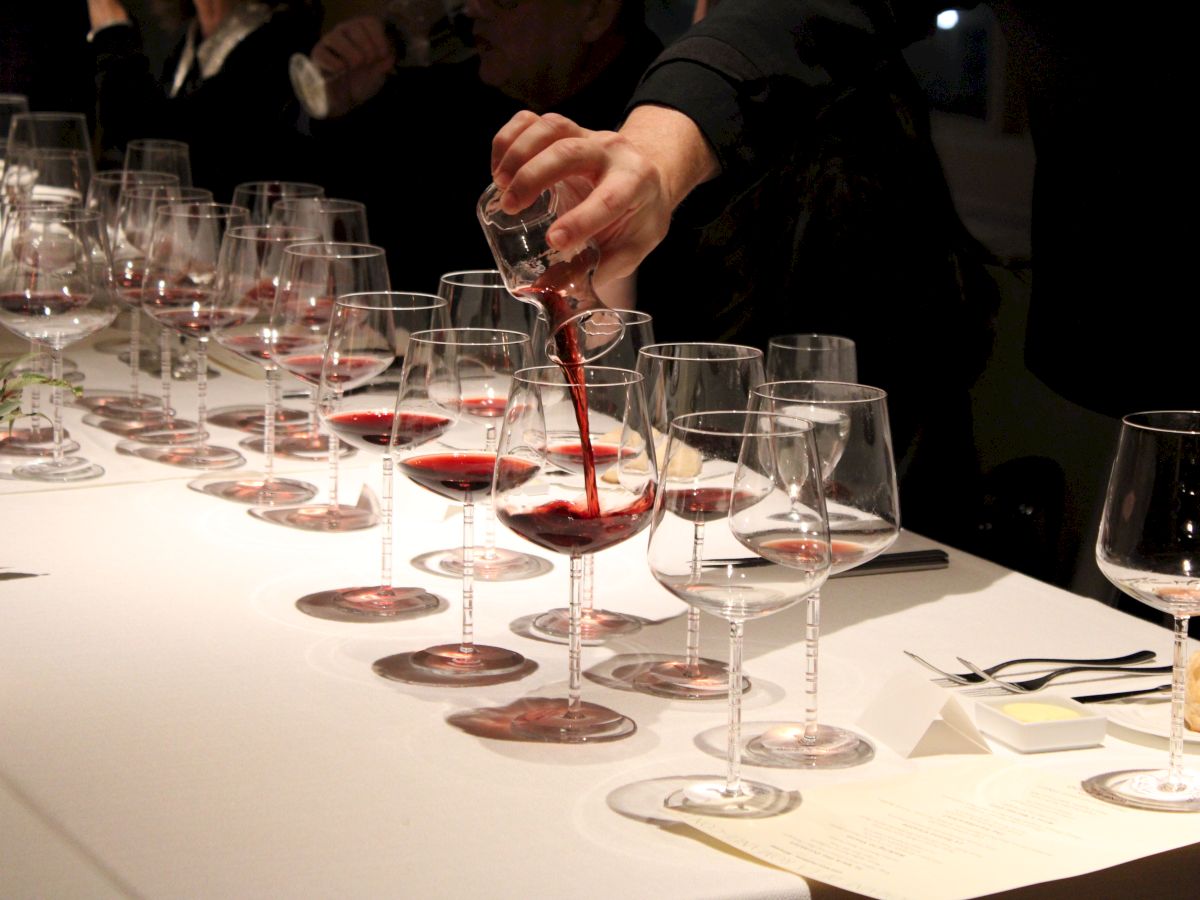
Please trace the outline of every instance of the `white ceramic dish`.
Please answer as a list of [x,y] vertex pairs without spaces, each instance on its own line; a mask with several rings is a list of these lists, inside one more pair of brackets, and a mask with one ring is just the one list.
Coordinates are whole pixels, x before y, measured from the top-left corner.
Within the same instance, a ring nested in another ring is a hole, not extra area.
[[[1109,721],[1137,732],[1156,737],[1169,738],[1171,704],[1167,698],[1137,701],[1135,702],[1095,704],[1107,717]],[[1184,743],[1200,745],[1200,733],[1184,728]]]
[[[977,701],[975,712],[976,723],[981,730],[1016,750],[1026,753],[1055,751],[1095,746],[1103,742],[1106,731],[1106,719],[1100,712],[1066,697],[1039,695],[1035,697],[1009,695]],[[1020,721],[1020,712],[1040,712],[1052,715],[1066,715],[1066,718],[1047,718],[1041,721]]]

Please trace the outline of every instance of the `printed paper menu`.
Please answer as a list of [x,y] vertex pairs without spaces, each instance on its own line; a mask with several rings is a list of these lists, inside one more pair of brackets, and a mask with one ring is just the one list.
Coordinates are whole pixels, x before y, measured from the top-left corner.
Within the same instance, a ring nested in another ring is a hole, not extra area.
[[890,900],[955,900],[1086,873],[1200,841],[1200,817],[1126,809],[1094,799],[1081,791],[1079,773],[1071,768],[1033,767],[1009,760],[987,759],[875,781],[813,787],[802,792],[803,803],[793,813],[765,820],[734,820],[679,814],[691,826],[736,848],[782,868],[848,890]]

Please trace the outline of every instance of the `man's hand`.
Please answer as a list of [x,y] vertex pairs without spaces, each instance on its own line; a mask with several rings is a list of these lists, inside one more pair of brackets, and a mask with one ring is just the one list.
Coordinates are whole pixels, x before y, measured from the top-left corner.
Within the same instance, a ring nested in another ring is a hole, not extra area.
[[341,116],[375,96],[380,90],[396,62],[394,49],[385,32],[382,20],[375,16],[365,15],[343,21],[321,38],[311,53],[311,58],[329,76],[328,85],[329,117]]
[[494,181],[504,190],[503,209],[512,214],[528,206],[544,190],[561,181],[577,205],[561,215],[546,238],[555,249],[570,250],[590,239],[599,245],[602,257],[595,278],[600,284],[628,275],[665,236],[673,210],[696,185],[718,173],[718,166],[712,151],[694,123],[680,112],[662,107],[642,106],[635,108],[619,132],[590,131],[555,113],[539,116],[527,111],[516,114],[493,139],[491,167]]
[[88,0],[87,4],[91,30],[95,32],[107,26],[130,21],[130,17],[122,4],[116,0]]

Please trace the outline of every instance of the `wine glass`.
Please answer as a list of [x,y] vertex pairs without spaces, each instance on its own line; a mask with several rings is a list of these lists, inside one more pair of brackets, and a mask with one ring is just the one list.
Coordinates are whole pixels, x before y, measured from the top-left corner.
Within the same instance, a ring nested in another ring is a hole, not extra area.
[[184,142],[166,139],[148,138],[130,140],[126,146],[124,161],[124,170],[141,172],[148,171],[169,173],[175,175],[181,187],[192,187],[192,179],[189,146]]
[[24,95],[11,93],[0,93],[0,176],[2,176],[7,152],[9,131],[12,119],[17,113],[29,113],[28,98]]
[[[347,294],[386,291],[390,289],[384,249],[368,244],[317,242],[288,245],[285,249],[271,319],[273,363],[317,389],[319,385],[326,352],[329,324],[333,316],[335,298]],[[285,447],[287,452],[327,458],[330,466],[330,483],[327,502],[286,509],[253,508],[251,514],[266,521],[314,531],[345,532],[374,526],[378,517],[368,509],[340,504],[338,497],[338,463],[343,444],[336,438],[328,438],[320,432],[315,396],[308,430],[299,434],[293,433],[277,442],[277,449]]]
[[[828,511],[832,558],[831,574],[839,574],[864,563],[886,550],[899,535],[899,503],[885,392],[875,387],[834,382],[770,382],[754,389],[754,408],[811,421],[821,466]],[[861,764],[873,758],[874,748],[865,738],[847,729],[818,723],[818,658],[820,619],[820,591],[812,591],[806,604],[805,667],[806,714],[804,724],[781,722],[757,724],[758,734],[745,745],[746,759],[758,765],[797,768],[838,768]]]
[[268,224],[271,220],[273,207],[282,200],[320,197],[324,195],[324,189],[318,185],[299,182],[277,181],[257,181],[241,183],[235,187],[231,203],[249,209],[250,224]]
[[99,212],[106,229],[110,247],[114,248],[114,255],[118,237],[118,227],[122,196],[127,189],[138,186],[178,185],[179,181],[176,175],[164,172],[116,170],[107,170],[95,173],[91,181],[85,203],[86,208],[95,209]]
[[284,249],[290,245],[318,240],[316,230],[284,226],[241,225],[230,229],[224,237],[219,260],[215,304],[218,309],[254,309],[253,315],[220,324],[213,335],[221,346],[264,368],[266,377],[266,405],[260,412],[264,436],[262,449],[266,456],[264,475],[243,474],[233,479],[202,480],[191,485],[199,491],[231,501],[267,506],[306,502],[316,494],[316,488],[307,482],[274,476],[274,454],[279,386],[279,371],[272,354],[275,340],[271,319]]
[[[674,343],[649,346],[640,352],[637,369],[645,378],[648,403],[656,447],[663,447],[671,423],[676,416],[689,413],[748,407],[751,389],[764,381],[762,351],[748,346],[715,343]],[[676,699],[707,699],[724,697],[729,689],[727,667],[718,661],[702,658],[699,651],[700,611],[689,605],[686,623],[685,656],[657,663],[639,672],[632,682],[635,688],[646,693]],[[703,542],[702,523],[697,521],[694,538]],[[663,469],[663,478],[671,478],[671,470]],[[750,687],[747,680],[742,686],[743,691]]]
[[[117,311],[111,295],[111,259],[98,213],[79,209],[30,210],[18,218],[12,256],[0,271],[0,322],[18,335],[51,351],[51,377],[61,384],[62,374],[62,348],[109,325]],[[14,468],[15,477],[42,481],[69,482],[100,477],[104,469],[81,458],[64,456],[62,437],[62,388],[56,384],[52,389],[53,457]]]
[[[533,336],[537,313],[532,305],[516,302],[507,291],[497,270],[470,270],[446,273],[439,278],[438,295],[447,301],[451,327],[460,328],[482,328],[514,331]],[[474,549],[474,579],[484,581],[504,581],[531,578],[549,571],[550,565],[540,557],[495,545],[495,526],[489,492],[484,499],[484,543]],[[463,573],[462,548],[422,553],[412,562],[420,568],[461,578]],[[531,344],[528,365],[537,362],[536,351]],[[504,409],[497,407],[497,415],[502,415]]]
[[[672,421],[663,468],[674,472],[660,484],[648,550],[648,563],[656,580],[688,605],[728,620],[730,624],[728,749],[726,777],[691,779],[666,799],[667,807],[713,816],[758,818],[785,812],[799,803],[798,795],[765,784],[741,780],[741,676],[744,621],[784,610],[819,588],[830,572],[829,534],[813,429],[809,423],[791,417],[738,410],[683,414]],[[696,539],[696,527],[706,528],[701,542]],[[746,548],[758,555],[746,558]]]
[[1188,618],[1200,613],[1200,554],[1193,525],[1200,517],[1200,411],[1151,411],[1125,415],[1108,484],[1105,504],[1096,547],[1097,563],[1104,576],[1126,594],[1173,618],[1174,632],[1169,759],[1167,769],[1114,771],[1084,780],[1083,787],[1089,794],[1115,804],[1150,810],[1200,812],[1200,771],[1185,767],[1183,742]]
[[463,503],[462,586],[462,616],[460,641],[433,646],[409,655],[403,670],[393,665],[391,675],[407,682],[433,684],[492,684],[522,678],[535,668],[519,652],[474,642],[474,497],[491,488],[496,465],[497,419],[506,409],[515,372],[522,367],[529,349],[529,337],[522,332],[474,328],[447,328],[414,333],[409,344],[396,411],[393,441],[399,470],[416,483],[440,495]]
[[3,179],[3,193],[8,207],[30,200],[57,200],[68,204],[83,206],[95,170],[89,151],[71,148],[16,145],[9,148]]
[[856,346],[853,340],[839,336],[820,334],[785,334],[770,338],[766,358],[766,372],[768,381],[791,381],[796,380],[845,382],[852,383],[857,382]]
[[381,580],[378,584],[325,591],[305,596],[297,604],[302,611],[322,618],[379,621],[436,608],[440,599],[422,588],[397,588],[392,585],[392,529],[394,458],[393,436],[399,445],[437,434],[449,420],[439,415],[427,420],[402,413],[397,420],[396,362],[413,351],[409,335],[429,333],[427,329],[446,325],[446,301],[432,295],[392,292],[345,294],[336,300],[318,394],[321,420],[339,437],[369,453],[382,453],[383,483],[381,514],[383,533]]
[[[634,369],[641,350],[654,344],[652,317],[647,313],[635,310],[606,309],[581,313],[566,322],[561,328],[575,332],[570,339],[590,358],[593,346],[603,349],[602,360],[608,368]],[[588,553],[583,555],[583,574],[581,586],[581,637],[587,643],[600,643],[612,637],[634,633],[642,628],[643,622],[637,617],[606,609],[596,609],[594,605],[595,580],[595,555]],[[532,631],[560,640],[569,636],[571,612],[566,608],[554,608],[535,617],[530,624]],[[550,451],[563,468],[581,467],[582,446],[577,433],[569,433],[550,445]],[[611,435],[596,432],[590,437],[596,459],[611,457],[616,451]],[[545,330],[539,328],[539,334],[548,354],[554,349],[547,341]]]
[[156,213],[152,239],[148,250],[142,290],[142,308],[161,325],[197,341],[197,413],[192,443],[174,443],[180,432],[173,426],[170,409],[161,431],[153,430],[137,434],[137,441],[151,444],[160,433],[166,438],[166,446],[118,446],[133,455],[170,465],[201,469],[228,468],[244,464],[244,458],[235,450],[208,444],[206,426],[207,402],[207,346],[213,330],[246,322],[256,314],[255,301],[243,295],[236,295],[226,304],[217,304],[218,270],[222,243],[228,230],[246,223],[246,211],[240,207],[214,203],[177,203],[160,206]]
[[[570,613],[568,697],[539,705],[511,720],[510,735],[521,740],[569,743],[615,740],[629,736],[637,729],[632,719],[606,707],[581,701],[580,586],[583,554],[600,551],[630,538],[649,524],[658,478],[649,423],[642,394],[642,376],[629,370],[592,367],[541,367],[517,372],[507,407],[496,467],[493,501],[501,523],[546,550],[570,555]],[[587,465],[570,470],[562,468],[550,450],[551,435],[567,433],[573,424],[582,444]],[[597,466],[589,439],[594,430],[615,435],[616,453]]]
[[271,224],[318,229],[322,241],[361,243],[370,243],[365,205],[357,201],[319,196],[311,197],[291,197],[279,200],[272,206],[269,219]]

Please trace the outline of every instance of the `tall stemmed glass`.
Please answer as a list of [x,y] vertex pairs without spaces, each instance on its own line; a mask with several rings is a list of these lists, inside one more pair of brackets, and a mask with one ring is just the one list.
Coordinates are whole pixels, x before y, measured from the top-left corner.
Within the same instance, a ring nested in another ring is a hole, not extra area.
[[[20,217],[13,239],[17,249],[0,272],[0,322],[16,334],[51,351],[51,378],[62,379],[62,348],[107,326],[115,317],[117,309],[111,297],[111,261],[100,217],[93,211],[48,209],[32,210]],[[53,387],[53,457],[14,468],[15,477],[43,481],[66,482],[100,477],[104,469],[77,457],[66,458],[63,451],[62,405],[61,388]]]
[[244,182],[236,186],[233,193],[232,202],[249,210],[251,224],[268,224],[272,219],[272,210],[275,205],[284,200],[320,197],[324,195],[324,189],[318,185],[299,182],[275,181]]
[[1152,411],[1125,415],[1108,484],[1106,500],[1096,548],[1097,563],[1104,576],[1125,593],[1174,619],[1174,631],[1169,760],[1166,770],[1123,770],[1098,775],[1083,781],[1083,788],[1090,794],[1117,805],[1153,810],[1200,812],[1200,770],[1186,767],[1183,751],[1186,661],[1189,617],[1200,613],[1200,545],[1193,525],[1200,519],[1200,411]]
[[412,350],[410,336],[446,327],[446,301],[431,295],[384,291],[343,295],[337,299],[318,394],[321,419],[336,436],[370,454],[382,453],[382,480],[381,521],[383,534],[380,583],[308,594],[297,603],[302,611],[323,618],[380,621],[438,607],[438,597],[420,588],[392,586],[392,549],[393,484],[396,446],[404,447],[435,436],[449,424],[443,415],[400,414],[397,421],[396,365]]
[[[582,313],[566,322],[563,328],[573,332],[572,339],[588,359],[596,347],[604,351],[600,360],[606,367],[632,369],[636,366],[641,349],[654,345],[652,317],[647,313],[635,310],[607,309]],[[641,618],[610,610],[594,608],[596,555],[588,553],[583,555],[583,575],[581,587],[581,637],[587,643],[600,643],[612,637],[634,633],[643,627]],[[554,608],[535,617],[529,625],[532,630],[542,635],[558,639],[568,638],[570,628],[570,611],[566,608]],[[581,468],[582,446],[576,431],[565,435],[551,445],[550,451],[564,468]],[[594,433],[590,439],[597,460],[610,458],[617,451],[611,434]],[[547,355],[555,359],[554,346],[551,342],[544,348]],[[538,331],[541,340],[546,341],[546,331],[542,327]]]
[[[885,392],[874,387],[834,382],[800,382],[771,382],[754,389],[754,408],[812,421],[828,506],[832,559],[831,574],[839,574],[864,563],[886,550],[900,534],[899,503]],[[865,738],[848,729],[821,724],[818,720],[818,659],[820,620],[820,595],[816,590],[808,598],[806,610],[805,669],[806,712],[804,724],[783,722],[756,723],[757,734],[745,747],[746,759],[758,765],[795,768],[838,768],[861,764],[873,758],[874,748]]]
[[359,243],[370,243],[365,205],[358,201],[317,196],[313,197],[292,197],[278,200],[271,208],[269,223],[274,224],[317,229],[320,233],[320,239],[324,241]]
[[317,489],[307,482],[274,476],[274,460],[279,372],[273,357],[275,338],[271,320],[284,249],[293,244],[315,241],[318,236],[315,230],[280,226],[243,225],[231,229],[225,234],[220,253],[215,303],[217,310],[253,308],[253,315],[240,321],[233,319],[217,328],[214,337],[221,346],[264,368],[266,377],[266,405],[260,412],[264,436],[265,470],[263,474],[244,473],[233,479],[203,479],[190,485],[196,490],[231,501],[267,506],[306,502],[315,495]]
[[147,171],[171,173],[176,176],[181,187],[192,187],[192,178],[189,146],[184,142],[166,139],[147,138],[128,141],[124,161],[124,170],[129,171]]
[[[533,305],[516,302],[507,291],[497,270],[471,270],[446,273],[439,278],[438,295],[447,301],[450,325],[456,328],[476,328],[499,329],[524,333],[532,338],[537,312]],[[474,549],[474,579],[484,581],[506,581],[534,577],[549,571],[550,565],[540,557],[509,549],[496,547],[494,515],[492,511],[489,492],[483,499],[484,521],[484,542]],[[419,567],[461,578],[463,573],[463,557],[461,548],[424,552],[413,561]],[[538,362],[536,349],[531,345],[527,365]],[[496,417],[503,415],[503,404],[492,405]]]
[[[642,377],[633,371],[589,366],[568,371],[558,367],[540,367],[517,373],[506,412],[497,463],[493,499],[501,523],[546,550],[570,555],[570,613],[568,697],[539,705],[513,719],[510,725],[511,736],[521,740],[572,743],[615,740],[629,736],[637,729],[633,720],[607,707],[581,701],[580,589],[583,554],[597,552],[631,538],[649,524],[658,480],[650,428],[642,393]],[[571,430],[573,424],[585,447],[593,430],[615,435],[616,454],[595,466],[572,471],[562,468],[549,449],[550,436]]]
[[[656,447],[663,447],[671,422],[678,415],[715,410],[748,408],[751,389],[764,381],[762,351],[752,347],[715,343],[676,343],[649,346],[640,352],[637,369],[645,378],[648,403]],[[707,699],[724,697],[729,690],[728,671],[723,663],[700,657],[700,616],[698,608],[688,606],[684,657],[653,664],[634,678],[634,687],[643,692],[675,699]],[[703,544],[705,517],[698,513],[694,519],[694,541]],[[661,477],[668,483],[674,473],[665,467]],[[716,507],[706,515],[722,516],[726,510]],[[747,680],[741,689],[750,688]]]
[[766,358],[767,381],[830,381],[854,383],[858,380],[855,341],[845,337],[821,334],[785,334],[770,338]]
[[504,412],[515,372],[523,366],[529,347],[529,337],[522,332],[472,328],[451,328],[414,333],[410,341],[398,400],[393,434],[399,470],[413,481],[437,494],[463,503],[462,584],[461,636],[458,641],[433,646],[411,654],[404,669],[392,667],[391,676],[410,682],[434,684],[490,684],[522,678],[535,668],[521,654],[509,649],[474,642],[474,503],[476,496],[492,487],[498,437],[496,411]]
[[12,118],[17,114],[29,112],[28,98],[24,95],[11,93],[0,93],[0,177],[2,177],[7,154],[8,138]]
[[[714,816],[757,818],[785,812],[800,802],[797,795],[766,784],[741,780],[741,677],[744,622],[785,609],[817,590],[830,572],[829,536],[816,445],[810,423],[789,417],[732,410],[688,414],[676,418],[671,426],[663,468],[674,468],[671,484],[658,492],[648,552],[648,563],[655,578],[683,602],[729,621],[729,713],[726,737],[728,766],[725,777],[690,780],[665,800],[668,807]],[[696,510],[723,509],[729,514],[711,516],[702,542],[695,540]],[[747,559],[746,548],[758,555]]]
[[[384,249],[366,244],[315,242],[286,246],[271,319],[273,362],[283,370],[318,388],[327,347],[328,331],[337,297],[348,294],[390,290]],[[379,520],[371,510],[338,502],[338,462],[344,447],[336,437],[330,439],[321,433],[315,396],[308,432],[291,434],[277,442],[279,447],[288,446],[287,452],[329,459],[330,481],[327,502],[286,509],[253,508],[250,513],[266,521],[314,531],[343,532],[372,527]]]
[[[244,208],[213,203],[181,203],[164,205],[157,210],[142,292],[143,309],[161,325],[197,340],[197,412],[193,443],[172,444],[179,433],[168,424],[161,433],[167,438],[167,446],[122,447],[126,451],[143,458],[175,466],[204,469],[229,468],[243,464],[245,460],[236,450],[208,444],[206,426],[207,404],[207,348],[212,331],[251,320],[257,310],[253,299],[240,294],[224,305],[217,303],[220,250],[227,231],[247,222]],[[137,441],[151,443],[160,432],[152,431],[137,434]]]

